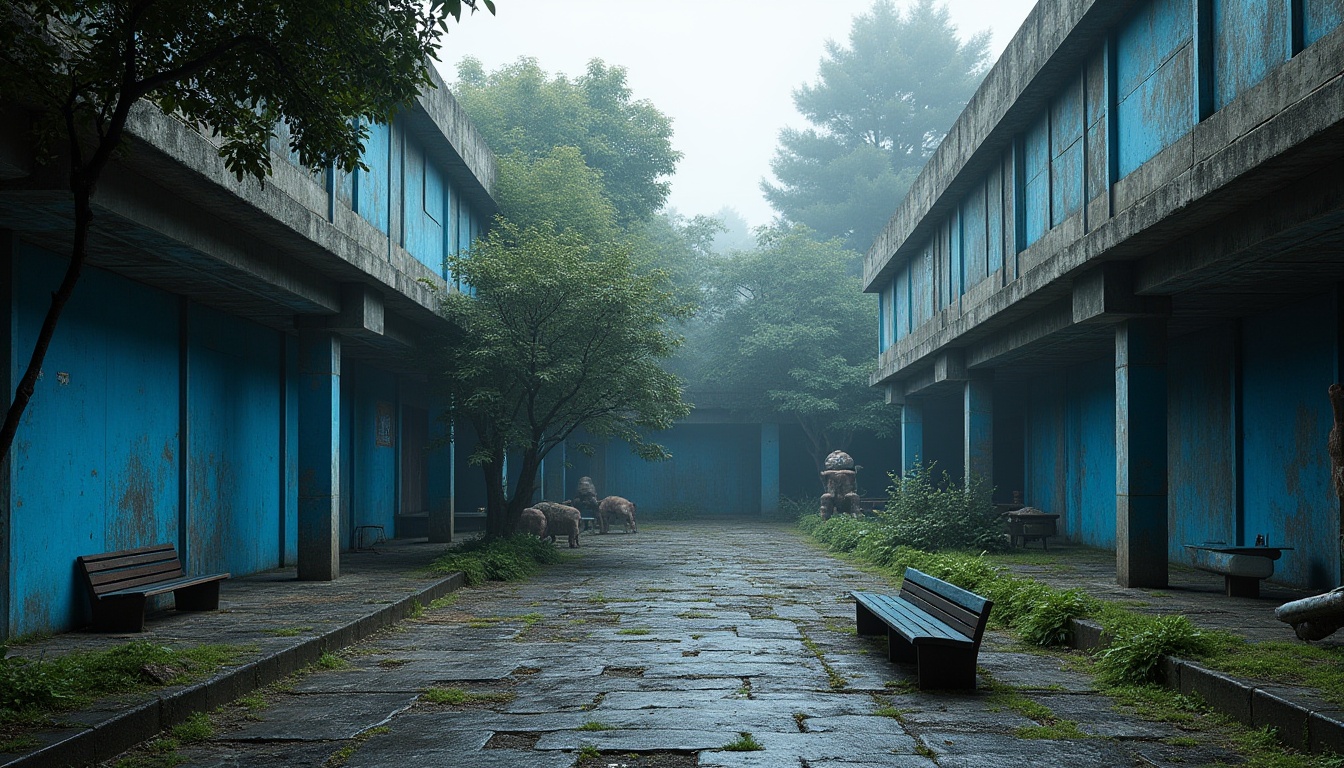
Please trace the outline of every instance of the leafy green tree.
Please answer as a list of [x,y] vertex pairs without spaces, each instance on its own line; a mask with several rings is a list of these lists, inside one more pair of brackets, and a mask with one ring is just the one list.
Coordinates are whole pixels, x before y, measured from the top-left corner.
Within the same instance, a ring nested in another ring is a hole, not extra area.
[[557,147],[577,147],[587,165],[601,173],[605,194],[614,206],[623,227],[646,220],[662,207],[671,188],[668,180],[682,154],[671,148],[672,121],[647,100],[635,99],[626,81],[626,69],[593,59],[584,74],[572,80],[561,73],[551,77],[535,59],[524,57],[487,75],[479,61],[469,57],[460,61],[454,94],[495,151],[503,155],[518,152],[533,160],[547,156]]
[[[449,17],[459,19],[464,6],[475,10],[477,0],[309,0],[305,2],[188,0],[12,0],[0,12],[0,100],[31,112],[38,143],[68,165],[74,216],[70,262],[42,323],[32,356],[0,428],[0,460],[8,454],[60,316],[82,272],[93,211],[90,203],[110,159],[125,146],[126,125],[133,105],[144,100],[220,138],[224,164],[238,177],[264,178],[271,170],[268,142],[282,121],[300,162],[316,170],[332,165],[351,171],[358,165],[368,121],[383,122],[431,83],[425,61],[434,54]],[[493,0],[479,0],[493,13]]]
[[[577,231],[560,232],[549,223],[524,228],[502,219],[468,254],[452,258],[450,266],[474,288],[475,297],[454,293],[444,297],[442,312],[463,332],[443,348],[443,377],[453,395],[457,412],[471,422],[480,442],[471,460],[483,469],[487,492],[487,532],[494,534],[512,533],[521,512],[532,500],[541,460],[581,426],[593,436],[623,439],[646,460],[666,457],[662,447],[645,439],[645,432],[666,429],[690,411],[681,398],[680,381],[659,365],[681,341],[668,325],[687,311],[675,302],[663,272],[637,272],[629,245],[588,241]],[[520,463],[517,484],[506,498],[504,459],[512,451]]]
[[703,345],[699,382],[706,390],[763,393],[753,406],[759,416],[788,418],[799,424],[809,439],[811,454],[819,469],[828,452],[846,449],[856,432],[867,431],[885,437],[896,425],[896,413],[869,384],[877,345],[877,315],[875,299],[861,292],[860,280],[848,269],[856,255],[843,249],[838,239],[820,242],[805,228],[799,226],[763,231],[757,249],[738,252],[723,262],[713,282],[704,331],[694,341]]
[[903,15],[890,0],[877,0],[869,12],[854,18],[847,47],[829,41],[817,82],[794,91],[795,105],[814,127],[782,130],[772,168],[778,183],[761,182],[768,201],[789,222],[804,224],[826,238],[840,237],[848,249],[866,251],[973,93],[987,66],[989,37],[987,31],[959,41],[945,6],[930,0],[917,0]]
[[617,221],[615,208],[605,195],[601,174],[587,165],[576,147],[558,146],[534,159],[518,152],[499,157],[498,172],[495,197],[505,218],[521,227],[537,226],[550,222],[558,231],[579,233],[589,242],[610,242],[621,238],[622,234]]

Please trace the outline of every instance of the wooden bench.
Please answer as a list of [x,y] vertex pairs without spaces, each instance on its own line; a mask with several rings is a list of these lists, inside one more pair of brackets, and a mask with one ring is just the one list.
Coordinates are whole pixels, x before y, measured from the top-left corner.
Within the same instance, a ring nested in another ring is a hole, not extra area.
[[857,631],[859,635],[888,635],[888,658],[894,662],[916,661],[919,689],[975,689],[978,651],[992,606],[991,601],[912,568],[907,568],[899,594],[895,596],[864,592],[853,592],[856,608]]
[[119,632],[140,632],[144,630],[144,617],[148,598],[173,592],[175,609],[185,611],[217,610],[219,601],[219,582],[230,577],[228,573],[197,576],[185,576],[174,545],[163,544],[95,555],[77,557],[77,561],[90,591],[94,631]]

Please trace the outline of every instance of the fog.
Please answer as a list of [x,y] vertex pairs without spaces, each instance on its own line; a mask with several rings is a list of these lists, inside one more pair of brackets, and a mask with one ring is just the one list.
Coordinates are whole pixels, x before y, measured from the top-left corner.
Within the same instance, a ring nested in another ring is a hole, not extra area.
[[[806,122],[793,107],[791,92],[800,85],[814,81],[827,39],[845,43],[853,16],[869,10],[872,0],[736,0],[714,3],[674,3],[640,0],[497,0],[498,16],[478,12],[450,29],[439,66],[448,83],[456,79],[456,64],[464,55],[480,59],[488,71],[524,56],[535,57],[547,72],[580,75],[591,58],[627,67],[629,84],[637,98],[647,99],[674,120],[674,146],[684,154],[673,182],[669,205],[685,215],[712,214],[724,207],[734,208],[752,227],[767,223],[774,214],[759,192],[759,182],[768,175],[779,129],[787,125],[804,128]],[[948,8],[962,38],[983,30],[992,32],[991,54],[998,56],[1036,0],[949,0]]]

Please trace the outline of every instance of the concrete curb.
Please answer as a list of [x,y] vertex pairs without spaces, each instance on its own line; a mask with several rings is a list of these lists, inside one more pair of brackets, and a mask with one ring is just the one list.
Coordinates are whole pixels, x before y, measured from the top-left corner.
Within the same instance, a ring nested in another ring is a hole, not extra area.
[[1,764],[0,768],[76,768],[107,760],[144,741],[151,739],[164,729],[181,723],[196,712],[209,711],[287,676],[316,662],[323,654],[340,650],[409,617],[418,605],[423,606],[464,586],[464,574],[456,573],[394,603],[382,605],[355,620],[225,671],[208,680],[159,692],[154,698],[85,723],[87,728],[72,732],[56,732],[50,741],[30,752]]
[[[1244,725],[1255,728],[1273,727],[1284,744],[1302,752],[1344,754],[1344,708],[1322,700],[1310,689],[1288,686],[1258,685],[1240,680],[1185,659],[1167,656],[1162,665],[1162,681],[1165,686],[1186,695],[1197,696],[1214,710]],[[1090,621],[1074,619],[1071,623],[1072,635],[1071,646],[1080,650],[1097,650],[1110,643],[1100,625]]]

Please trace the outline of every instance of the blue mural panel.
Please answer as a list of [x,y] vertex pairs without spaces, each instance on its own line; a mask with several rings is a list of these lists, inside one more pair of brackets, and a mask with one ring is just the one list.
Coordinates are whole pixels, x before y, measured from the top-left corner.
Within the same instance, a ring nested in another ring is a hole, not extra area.
[[1192,0],[1152,0],[1144,5],[1118,30],[1116,55],[1118,152],[1120,176],[1127,175],[1191,129],[1194,120],[1193,53],[1193,25]]
[[281,506],[278,485],[282,470],[280,463],[281,367],[279,332],[205,307],[192,306],[189,319],[188,384],[187,558],[195,570],[246,573],[277,567],[279,559]]
[[1057,226],[1081,208],[1083,184],[1083,163],[1082,144],[1084,111],[1082,101],[1081,80],[1075,79],[1052,101],[1050,117],[1050,149],[1051,157],[1050,190],[1051,194],[1050,223],[1051,227]]
[[1004,205],[1001,164],[997,164],[988,176],[986,188],[987,245],[986,266],[987,274],[993,275],[1004,268]]
[[1284,309],[1243,319],[1243,491],[1246,538],[1264,534],[1269,543],[1296,548],[1275,564],[1275,580],[1303,588],[1328,589],[1338,585],[1339,555],[1337,538],[1338,504],[1330,484],[1330,461],[1324,446],[1334,418],[1325,391],[1336,378],[1336,310],[1332,296],[1304,297]]
[[1069,373],[1069,407],[1071,419],[1069,434],[1069,487],[1073,493],[1069,503],[1069,519],[1078,521],[1078,527],[1071,528],[1071,535],[1093,547],[1114,548],[1116,540],[1116,439],[1115,368],[1113,360],[1107,358],[1076,366]]
[[[177,540],[179,351],[177,299],[169,295],[94,268],[86,268],[53,338],[35,392],[18,430],[11,457],[11,571],[9,618],[11,635],[72,629],[88,616],[84,586],[76,580],[74,561],[78,556]],[[64,274],[65,260],[19,242],[14,262],[13,288],[14,378],[25,368],[51,293]]]
[[760,483],[753,479],[761,476],[760,426],[755,424],[678,424],[670,430],[658,434],[655,439],[669,450],[673,458],[663,462],[646,462],[633,455],[623,443],[613,442],[606,448],[606,482],[598,488],[599,494],[624,496],[637,504],[638,508],[655,514],[678,508],[689,508],[705,516],[759,515],[761,506]]
[[962,239],[964,254],[965,284],[968,289],[981,283],[988,275],[989,226],[984,184],[980,184],[966,197],[963,203],[961,216],[962,226]]
[[1286,3],[1281,0],[1211,0],[1214,52],[1214,109],[1222,109],[1240,93],[1261,81],[1268,71],[1289,58],[1290,44]]
[[1232,324],[1170,341],[1168,373],[1168,440],[1169,556],[1173,561],[1190,563],[1190,555],[1182,544],[1215,541],[1237,543],[1234,408],[1233,382],[1237,339]]
[[1049,122],[1047,114],[1040,117],[1028,130],[1024,138],[1024,163],[1023,198],[1025,229],[1025,246],[1029,246],[1041,238],[1050,228]]
[[390,126],[369,123],[367,140],[362,158],[367,168],[355,171],[354,193],[355,211],[383,233],[389,233],[389,192],[391,188],[391,143]]
[[1311,45],[1330,33],[1344,23],[1344,0],[1303,0],[1303,39],[1304,45]]

